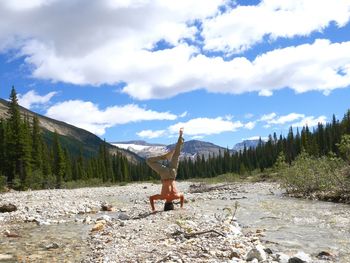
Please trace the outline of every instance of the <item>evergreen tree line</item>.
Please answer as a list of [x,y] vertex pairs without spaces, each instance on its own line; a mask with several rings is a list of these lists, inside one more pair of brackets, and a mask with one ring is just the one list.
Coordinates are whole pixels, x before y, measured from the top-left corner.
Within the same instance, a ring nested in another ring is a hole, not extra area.
[[197,155],[196,159],[187,159],[181,162],[179,166],[178,175],[178,179],[187,179],[195,177],[214,177],[221,174],[230,173],[235,173],[243,175],[248,174],[255,170],[259,170],[262,172],[267,168],[273,167],[279,155],[282,153],[287,163],[291,164],[301,152],[305,152],[311,156],[318,157],[324,156],[332,153],[339,157],[341,156],[339,149],[339,144],[344,134],[350,134],[350,110],[348,110],[341,121],[337,120],[335,116],[332,117],[332,122],[325,124],[319,123],[311,132],[307,125],[300,130],[290,127],[287,136],[274,134],[268,136],[268,140],[264,142],[260,139],[257,148],[245,148],[241,151],[232,153],[229,149],[220,152],[218,156],[211,156],[207,159],[202,156]]
[[32,119],[27,116],[21,118],[16,91],[12,88],[7,119],[0,119],[0,184],[6,184],[11,187],[17,189],[27,189],[60,188],[65,186],[68,182],[77,181],[92,181],[97,183],[106,182],[125,182],[155,179],[157,177],[145,163],[134,164],[128,161],[126,157],[120,154],[111,155],[106,143],[101,144],[97,155],[90,158],[83,157],[82,151],[76,156],[71,156],[68,150],[62,147],[60,140],[60,136],[56,132],[52,134],[53,138],[51,144],[46,143],[43,137],[38,118],[35,115]]

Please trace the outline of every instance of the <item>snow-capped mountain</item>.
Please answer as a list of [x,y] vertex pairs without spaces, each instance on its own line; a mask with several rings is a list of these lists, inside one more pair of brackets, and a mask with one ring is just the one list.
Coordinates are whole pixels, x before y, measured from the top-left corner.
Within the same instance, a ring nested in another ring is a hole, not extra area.
[[[123,149],[126,149],[135,153],[144,158],[150,157],[151,156],[155,156],[164,154],[174,147],[175,147],[175,144],[168,145],[156,144],[151,144],[144,141],[130,141],[126,142],[116,142],[111,144]],[[218,155],[220,151],[223,153],[225,148],[216,145],[211,143],[195,140],[191,140],[189,141],[185,141],[184,145],[181,152],[180,158],[189,158],[196,159],[198,154],[200,156],[204,155],[205,158]]]
[[144,141],[129,141],[125,142],[115,142],[109,143],[119,148],[125,149],[133,152],[140,156],[140,157],[145,158],[152,156],[155,156],[165,154],[168,150],[167,146],[166,145],[158,144],[151,144]]

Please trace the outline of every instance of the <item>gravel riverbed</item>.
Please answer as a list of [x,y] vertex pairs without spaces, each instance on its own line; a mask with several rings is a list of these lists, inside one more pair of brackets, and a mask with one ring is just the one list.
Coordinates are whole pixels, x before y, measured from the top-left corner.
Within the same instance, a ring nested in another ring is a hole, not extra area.
[[[265,229],[259,229],[258,225],[254,230],[243,228],[244,222],[237,221],[236,216],[240,211],[239,202],[247,192],[264,190],[272,193],[277,186],[269,183],[212,185],[207,186],[189,182],[178,182],[178,188],[185,193],[186,202],[182,210],[177,203],[174,211],[162,212],[163,202],[156,202],[157,213],[150,213],[148,197],[160,191],[161,185],[148,183],[132,184],[124,186],[85,188],[69,190],[48,190],[0,193],[0,205],[13,204],[17,207],[17,211],[0,213],[0,262],[160,262],[279,262],[286,263],[309,262],[337,262],[336,256],[326,251],[319,251],[311,256],[301,251],[277,251],[271,248],[269,243],[263,240]],[[223,206],[207,206],[208,202],[215,200],[222,201]]]

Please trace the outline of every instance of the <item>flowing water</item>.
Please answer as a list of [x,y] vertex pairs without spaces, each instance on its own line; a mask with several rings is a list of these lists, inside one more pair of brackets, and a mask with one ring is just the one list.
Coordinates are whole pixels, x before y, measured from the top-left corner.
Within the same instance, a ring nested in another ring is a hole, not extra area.
[[0,258],[0,262],[51,262],[79,262],[87,252],[87,247],[84,241],[87,237],[89,226],[72,222],[68,222],[60,224],[38,226],[34,223],[27,223],[18,225],[8,226],[7,229],[11,229],[11,232],[15,232],[20,234],[20,237],[8,237],[0,236],[0,254],[5,255],[10,258],[1,260],[1,255]]
[[[337,256],[336,260],[343,263],[350,262],[350,205],[300,199],[284,197],[281,192],[275,185],[263,184],[257,184],[253,185],[246,185],[243,189],[236,192],[232,192],[232,196],[240,203],[236,213],[237,220],[243,227],[245,231],[253,231],[257,228],[266,230],[264,234],[267,235],[261,239],[266,242],[265,246],[270,248],[275,251],[295,253],[299,251],[303,251],[312,255],[316,255],[322,251],[327,251]],[[213,211],[227,207],[233,207],[235,201],[231,200],[211,200],[202,208],[205,210]]]

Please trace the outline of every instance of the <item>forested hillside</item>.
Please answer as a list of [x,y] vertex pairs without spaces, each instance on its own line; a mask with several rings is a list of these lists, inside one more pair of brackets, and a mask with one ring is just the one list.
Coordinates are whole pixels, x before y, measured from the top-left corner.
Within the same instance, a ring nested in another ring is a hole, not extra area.
[[40,128],[39,120],[36,115],[29,115],[21,116],[17,99],[16,91],[12,87],[8,111],[5,118],[0,119],[0,186],[5,184],[16,189],[22,189],[59,188],[67,186],[67,183],[80,181],[100,184],[104,182],[119,182],[149,179],[154,175],[150,169],[142,162],[130,162],[126,156],[116,150],[114,154],[111,154],[110,147],[107,143],[101,143],[97,145],[91,142],[92,149],[90,154],[82,148],[72,147],[74,138],[61,136],[56,132],[51,132]]

